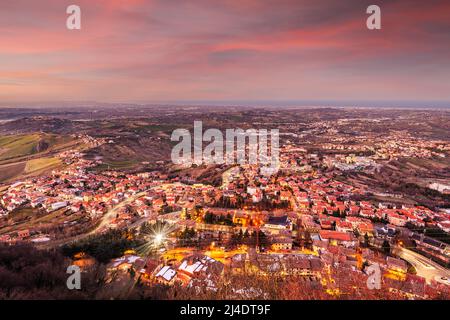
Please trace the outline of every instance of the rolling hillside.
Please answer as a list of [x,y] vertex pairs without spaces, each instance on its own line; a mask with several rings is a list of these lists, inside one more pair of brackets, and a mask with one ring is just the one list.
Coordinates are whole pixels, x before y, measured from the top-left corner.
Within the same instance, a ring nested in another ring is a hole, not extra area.
[[61,161],[56,156],[58,152],[75,147],[79,145],[79,141],[72,137],[53,134],[39,133],[33,134],[0,136],[0,183],[31,176],[36,176],[62,166]]

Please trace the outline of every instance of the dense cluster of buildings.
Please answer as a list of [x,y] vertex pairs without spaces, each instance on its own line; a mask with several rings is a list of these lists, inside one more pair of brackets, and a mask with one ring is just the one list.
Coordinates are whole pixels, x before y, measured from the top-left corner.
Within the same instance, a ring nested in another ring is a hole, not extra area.
[[[32,208],[47,214],[63,212],[63,218],[56,219],[52,224],[77,224],[80,220],[67,218],[72,216],[88,218],[92,225],[108,217],[108,222],[100,232],[110,228],[135,228],[146,222],[162,221],[175,226],[175,233],[188,229],[193,230],[190,241],[196,244],[195,255],[191,252],[171,261],[128,254],[111,262],[108,268],[110,281],[122,273],[138,277],[149,285],[156,283],[168,285],[179,283],[187,287],[199,287],[216,290],[225,272],[240,274],[247,273],[274,276],[297,276],[317,287],[322,287],[329,295],[339,295],[354,289],[355,283],[364,286],[367,278],[366,267],[375,264],[380,265],[383,272],[383,283],[391,289],[392,294],[404,297],[425,298],[430,296],[430,287],[445,292],[445,279],[429,279],[413,273],[410,265],[392,254],[391,247],[402,246],[395,237],[409,229],[432,227],[449,233],[450,215],[447,211],[435,211],[423,206],[407,205],[361,200],[368,192],[367,187],[342,182],[338,172],[375,165],[378,158],[394,158],[400,154],[415,157],[429,157],[435,150],[445,148],[437,142],[418,143],[412,138],[405,139],[404,133],[398,132],[399,137],[377,141],[368,149],[351,151],[372,151],[368,158],[350,155],[321,159],[302,148],[284,147],[281,152],[279,174],[271,176],[263,175],[257,165],[244,165],[227,168],[222,174],[222,185],[218,187],[197,183],[189,183],[154,172],[150,173],[127,174],[115,171],[97,172],[93,169],[102,161],[84,159],[83,154],[74,150],[61,153],[60,157],[67,166],[49,175],[27,179],[10,185],[0,198],[0,219],[7,221],[9,215],[24,207]],[[413,231],[409,237],[417,249],[448,265],[450,258],[449,245]],[[27,241],[50,241],[51,237],[39,232],[39,226],[29,227],[0,235],[0,242]],[[176,236],[166,238],[168,250],[176,250],[181,244]],[[313,165],[319,161],[338,170],[321,171]],[[221,258],[216,258],[207,251],[222,252]],[[340,276],[338,270],[346,270],[346,277]],[[332,144],[326,144],[323,149],[332,149]],[[246,249],[235,252],[243,243]],[[212,244],[219,249],[210,250]]]

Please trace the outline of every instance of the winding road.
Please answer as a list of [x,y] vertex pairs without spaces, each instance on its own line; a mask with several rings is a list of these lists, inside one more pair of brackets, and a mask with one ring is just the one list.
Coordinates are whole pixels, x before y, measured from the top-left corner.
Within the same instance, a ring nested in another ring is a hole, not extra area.
[[401,258],[409,262],[417,271],[417,275],[423,277],[429,282],[432,280],[445,284],[450,285],[450,270],[427,258],[415,252],[405,248],[400,247],[396,247],[394,252]]

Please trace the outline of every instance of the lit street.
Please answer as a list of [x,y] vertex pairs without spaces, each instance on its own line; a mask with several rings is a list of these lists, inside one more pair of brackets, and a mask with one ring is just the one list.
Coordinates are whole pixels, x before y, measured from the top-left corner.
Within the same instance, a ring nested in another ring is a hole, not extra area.
[[[401,247],[397,247],[398,251],[397,253],[399,257],[400,257],[412,264],[416,270],[418,276],[424,277],[427,281],[434,280],[443,283],[449,284],[450,271],[431,260],[415,252]],[[442,280],[443,277],[447,278],[447,280]]]

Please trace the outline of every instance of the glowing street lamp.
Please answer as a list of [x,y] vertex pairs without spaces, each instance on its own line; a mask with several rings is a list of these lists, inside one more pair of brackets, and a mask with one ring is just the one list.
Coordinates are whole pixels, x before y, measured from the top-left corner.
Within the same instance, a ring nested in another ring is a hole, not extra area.
[[154,238],[154,242],[156,246],[158,246],[162,243],[164,239],[164,235],[160,233],[158,234],[156,234]]
[[149,226],[149,228],[145,228],[142,233],[145,242],[137,249],[141,255],[154,255],[160,248],[161,250],[165,249],[170,235],[175,229],[174,225],[158,222]]

